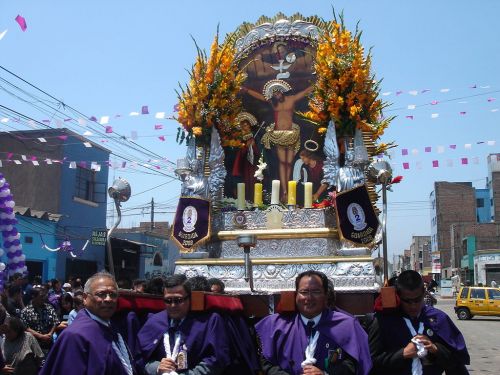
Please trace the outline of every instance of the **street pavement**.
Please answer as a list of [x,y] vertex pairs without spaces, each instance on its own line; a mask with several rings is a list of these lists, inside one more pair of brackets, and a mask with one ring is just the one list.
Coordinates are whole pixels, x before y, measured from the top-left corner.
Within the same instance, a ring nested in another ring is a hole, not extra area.
[[438,302],[435,307],[447,313],[463,334],[471,359],[471,365],[468,367],[471,375],[486,374],[500,374],[500,317],[474,317],[470,320],[459,320],[454,312],[455,299],[444,299],[438,297]]

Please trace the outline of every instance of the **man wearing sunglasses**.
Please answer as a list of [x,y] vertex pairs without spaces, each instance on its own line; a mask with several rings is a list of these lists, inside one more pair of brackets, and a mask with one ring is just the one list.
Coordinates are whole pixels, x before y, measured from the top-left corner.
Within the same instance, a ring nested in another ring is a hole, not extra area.
[[396,281],[396,290],[400,303],[398,308],[394,311],[380,311],[376,313],[374,319],[369,328],[369,340],[374,368],[372,374],[397,375],[432,375],[445,373],[454,375],[469,374],[464,364],[469,364],[469,357],[463,336],[448,316],[443,312],[431,306],[424,306],[424,284],[421,276],[418,272],[411,270],[401,272]]
[[111,324],[110,320],[117,308],[118,290],[117,283],[112,275],[106,272],[100,272],[90,277],[85,284],[83,297],[85,309],[80,310],[70,326],[61,333],[49,354],[40,375],[64,375],[68,374],[79,375],[101,374],[106,375],[131,375],[136,374],[132,357],[123,338]]
[[293,314],[274,314],[261,320],[255,327],[261,346],[261,363],[265,374],[272,375],[322,375],[326,374],[345,375],[365,375],[369,373],[371,364],[367,335],[354,317],[327,306],[329,295],[328,278],[324,273],[316,271],[305,271],[296,277],[296,306],[297,312]]
[[166,279],[164,291],[165,310],[150,317],[138,334],[139,343],[145,367],[145,371],[148,375],[175,374],[200,375],[216,375],[221,374],[229,363],[229,349],[224,322],[219,314],[206,312],[196,313],[190,311],[191,303],[191,287],[184,275],[174,275]]

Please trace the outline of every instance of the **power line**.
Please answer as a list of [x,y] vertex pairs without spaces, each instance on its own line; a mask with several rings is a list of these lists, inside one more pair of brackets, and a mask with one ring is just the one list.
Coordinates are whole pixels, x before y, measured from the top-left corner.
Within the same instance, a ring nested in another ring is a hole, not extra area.
[[[78,110],[68,105],[62,101],[56,98],[52,95],[33,84],[27,81],[18,75],[9,70],[2,66],[0,66],[1,69],[8,73],[30,86],[56,101],[58,104],[63,106],[63,108],[67,108],[72,111],[91,121],[90,118]],[[159,159],[163,158],[159,155],[138,144],[132,140],[128,141],[141,149],[150,155],[156,155]],[[117,135],[121,138],[126,140],[126,138],[112,130],[112,133]],[[169,163],[176,164],[171,162]],[[101,124],[101,126],[105,126]]]
[[[490,91],[488,92],[471,95],[465,96],[449,99],[439,101],[439,103],[444,103],[451,102],[459,100],[467,99],[469,98],[481,96],[488,95],[500,92],[500,90],[493,90],[495,91]],[[400,107],[398,108],[388,109],[383,112],[391,112],[401,110],[405,110],[408,108],[406,107]],[[435,104],[429,103],[424,103],[426,104],[415,105],[415,108],[417,108],[434,105]]]

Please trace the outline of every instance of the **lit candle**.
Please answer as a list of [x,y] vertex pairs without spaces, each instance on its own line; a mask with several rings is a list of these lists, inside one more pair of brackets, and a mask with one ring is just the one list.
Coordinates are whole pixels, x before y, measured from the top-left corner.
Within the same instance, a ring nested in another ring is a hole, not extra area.
[[271,200],[271,204],[279,204],[280,202],[280,181],[278,180],[273,180],[272,183],[272,189]]
[[245,183],[238,183],[237,186],[237,209],[240,210],[245,210],[246,206],[245,195]]
[[304,208],[312,208],[312,189],[313,185],[312,182],[305,182],[304,187]]
[[262,183],[255,183],[254,188],[254,206],[257,207],[261,206],[263,204],[262,197],[263,186]]
[[296,194],[297,182],[295,181],[289,181],[288,184],[288,205],[296,205]]

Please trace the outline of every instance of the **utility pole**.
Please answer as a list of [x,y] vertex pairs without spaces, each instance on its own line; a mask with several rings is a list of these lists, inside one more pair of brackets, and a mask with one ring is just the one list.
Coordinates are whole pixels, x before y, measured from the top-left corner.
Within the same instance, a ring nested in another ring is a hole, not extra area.
[[151,213],[150,226],[150,230],[153,231],[154,229],[154,198],[152,198],[151,201],[151,210],[150,208]]

